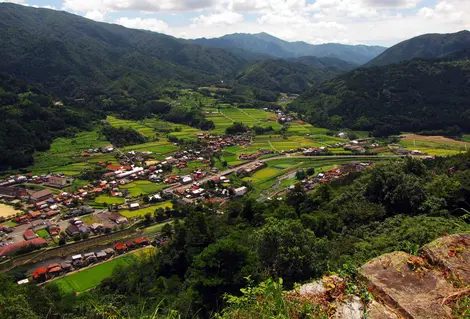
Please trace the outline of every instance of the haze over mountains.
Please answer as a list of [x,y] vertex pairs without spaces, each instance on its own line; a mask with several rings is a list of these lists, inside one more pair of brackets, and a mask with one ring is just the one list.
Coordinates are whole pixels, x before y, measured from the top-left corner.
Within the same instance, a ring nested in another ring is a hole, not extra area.
[[219,38],[208,39],[204,38],[192,40],[195,43],[218,48],[231,49],[235,48],[262,54],[278,58],[295,58],[303,56],[330,57],[334,57],[352,63],[360,65],[369,61],[384,51],[387,48],[379,46],[353,45],[348,45],[333,43],[314,45],[304,42],[290,42],[279,39],[266,33],[250,34],[245,34],[239,33],[226,35]]

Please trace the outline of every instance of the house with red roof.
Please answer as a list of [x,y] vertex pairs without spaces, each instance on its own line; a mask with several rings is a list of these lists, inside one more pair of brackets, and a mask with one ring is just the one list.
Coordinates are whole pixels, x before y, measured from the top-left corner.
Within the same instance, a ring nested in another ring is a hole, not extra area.
[[39,236],[30,229],[28,229],[28,230],[24,232],[23,236],[25,239],[26,240],[30,240],[38,238]]

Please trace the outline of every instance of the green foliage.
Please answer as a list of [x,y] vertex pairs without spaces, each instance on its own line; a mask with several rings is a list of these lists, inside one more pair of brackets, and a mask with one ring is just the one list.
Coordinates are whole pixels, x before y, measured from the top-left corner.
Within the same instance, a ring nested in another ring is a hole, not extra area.
[[[470,113],[467,109],[466,104],[470,96],[470,89],[462,83],[467,83],[470,77],[470,61],[441,61],[416,59],[395,65],[370,68],[363,68],[352,71],[305,93],[290,106],[291,109],[303,113],[303,118],[313,124],[320,126],[327,124],[329,128],[336,129],[339,124],[352,129],[363,130],[373,130],[373,136],[386,136],[404,131],[409,132],[432,131],[451,132],[458,133],[459,128],[464,131],[470,131],[469,120]],[[341,122],[338,117],[342,118]]]
[[118,147],[122,147],[130,145],[141,144],[146,142],[147,140],[143,135],[131,128],[114,127],[109,125],[102,127],[102,132],[105,137],[114,145]]
[[228,135],[232,135],[242,133],[244,133],[248,131],[248,127],[241,122],[234,122],[232,125],[226,128],[225,133]]

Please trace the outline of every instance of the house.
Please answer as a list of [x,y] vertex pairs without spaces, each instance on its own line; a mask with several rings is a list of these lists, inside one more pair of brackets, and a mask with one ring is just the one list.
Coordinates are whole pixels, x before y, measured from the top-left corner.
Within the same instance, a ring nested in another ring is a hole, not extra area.
[[85,224],[81,224],[77,226],[76,226],[81,234],[88,234],[90,230]]
[[144,237],[145,238],[138,238],[135,240],[135,244],[138,246],[142,246],[151,244],[149,239]]
[[31,219],[35,219],[40,217],[42,213],[40,212],[42,211],[35,211],[33,212],[29,212],[29,216]]
[[109,217],[109,219],[117,224],[123,224],[128,222],[127,218],[123,216],[116,212],[113,212]]
[[43,281],[47,280],[47,268],[43,267],[39,267],[41,268],[37,268],[33,273],[33,279],[37,281]]
[[48,189],[43,189],[45,190],[37,191],[30,195],[30,201],[34,202],[35,203],[47,200],[53,196],[52,192]]
[[91,228],[91,229],[93,232],[97,232],[103,230],[104,226],[103,224],[97,223],[93,223],[90,228]]
[[27,241],[30,240],[38,238],[39,236],[30,229],[28,229],[28,230],[24,232],[23,236]]
[[71,237],[78,235],[81,233],[77,226],[74,225],[70,225],[67,227],[65,232]]
[[84,257],[80,254],[76,254],[78,255],[73,255],[72,257],[72,261],[82,260],[83,258]]
[[73,270],[72,262],[70,261],[65,261],[60,264],[60,265],[63,271],[65,272],[69,272]]
[[118,254],[122,254],[123,253],[127,250],[127,246],[125,244],[119,243],[115,245],[114,249]]
[[129,241],[124,244],[126,245],[128,249],[132,249],[135,248],[136,244],[134,241]]
[[183,179],[182,180],[181,183],[186,185],[187,184],[188,184],[192,182],[192,178],[189,176],[185,176],[181,178]]
[[111,248],[107,248],[103,250],[106,254],[108,258],[115,254],[115,251]]
[[96,257],[98,260],[102,260],[107,259],[108,255],[105,251],[100,251],[96,253]]
[[235,188],[234,191],[235,196],[240,197],[244,195],[248,192],[248,188],[245,186],[241,186],[243,187]]
[[51,264],[47,266],[47,273],[51,276],[56,276],[62,273],[62,268],[59,264],[55,263],[56,264]]

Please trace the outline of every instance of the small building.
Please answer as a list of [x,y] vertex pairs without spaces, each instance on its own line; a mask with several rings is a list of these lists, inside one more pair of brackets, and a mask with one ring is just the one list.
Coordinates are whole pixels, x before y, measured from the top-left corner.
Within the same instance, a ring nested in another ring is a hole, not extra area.
[[57,263],[55,264],[48,265],[47,269],[47,273],[51,276],[55,276],[59,275],[63,272],[62,267],[58,264]]
[[37,281],[43,281],[47,280],[47,268],[43,267],[39,267],[41,268],[37,268],[33,273],[33,279]]
[[103,250],[106,254],[108,258],[114,255],[115,253],[115,251],[111,248],[107,248]]
[[100,251],[96,253],[96,258],[99,260],[104,260],[108,258],[108,254],[104,251]]
[[65,272],[69,272],[73,270],[73,266],[71,261],[65,261],[60,264],[60,265],[63,271]]
[[136,210],[140,208],[140,204],[138,203],[133,203],[129,204],[129,209],[132,210]]
[[125,250],[126,252],[128,248],[125,244],[119,243],[115,245],[114,250],[119,254],[121,254],[125,252]]
[[135,244],[139,246],[149,245],[150,244],[150,240],[149,239],[144,237],[145,238],[138,238],[135,240]]
[[117,224],[124,224],[128,222],[127,218],[123,216],[118,213],[115,212],[110,215],[109,219]]
[[244,195],[248,192],[248,188],[245,186],[241,186],[243,187],[235,188],[234,191],[234,195],[238,197],[240,197]]
[[77,254],[77,255],[72,256],[72,261],[81,260],[83,259],[83,256],[81,254]]
[[71,185],[73,180],[69,178],[56,176],[50,176],[46,184],[49,186],[57,188],[62,188]]
[[39,236],[30,229],[28,229],[28,230],[24,232],[23,236],[25,239],[26,240],[30,240],[38,238]]

